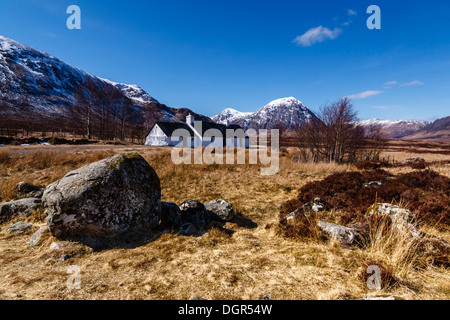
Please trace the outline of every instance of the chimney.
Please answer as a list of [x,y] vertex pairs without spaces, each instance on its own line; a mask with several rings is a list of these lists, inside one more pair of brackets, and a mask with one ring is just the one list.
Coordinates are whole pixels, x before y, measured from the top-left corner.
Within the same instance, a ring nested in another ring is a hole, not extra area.
[[186,123],[192,125],[194,122],[194,118],[191,114],[190,112],[189,114],[186,118]]

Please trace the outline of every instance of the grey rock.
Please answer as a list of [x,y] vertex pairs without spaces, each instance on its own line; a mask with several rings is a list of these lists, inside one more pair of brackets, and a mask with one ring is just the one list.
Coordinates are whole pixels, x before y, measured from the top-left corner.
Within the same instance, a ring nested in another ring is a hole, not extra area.
[[38,210],[43,208],[42,200],[38,198],[27,198],[5,203],[0,206],[0,218],[8,220],[15,217],[27,217],[31,215],[34,210]]
[[382,182],[378,181],[372,181],[368,183],[363,186],[367,188],[368,187],[377,186],[381,186],[382,184]]
[[69,243],[59,242],[53,242],[50,246],[50,250],[61,250],[69,246]]
[[421,162],[425,162],[425,159],[417,157],[418,158],[409,158],[404,160],[403,163],[412,163]]
[[6,229],[6,231],[12,233],[23,234],[27,232],[31,229],[32,225],[28,223],[24,222],[17,222],[12,226]]
[[208,229],[209,226],[212,220],[212,216],[208,212],[205,207],[201,202],[194,200],[187,200],[180,205],[182,223],[189,223],[193,225],[199,231]]
[[30,246],[33,247],[39,244],[40,240],[41,240],[41,236],[50,232],[50,228],[49,230],[48,226],[37,231],[30,239]]
[[118,155],[94,163],[69,173],[63,178],[48,186],[44,192],[43,201],[46,208],[47,222],[52,235],[63,240],[74,240],[97,246],[107,245],[113,239],[126,239],[143,234],[150,234],[154,228],[159,225],[161,212],[161,191],[159,178],[153,168],[137,153],[127,153],[129,154]]
[[15,191],[16,189],[18,193],[26,195],[30,197],[32,197],[41,198],[43,194],[44,188],[39,187],[22,181],[15,186]]
[[388,296],[367,296],[363,298],[363,300],[367,300],[382,301],[391,301],[402,300],[397,298],[396,297],[391,295],[386,295]]
[[359,244],[361,240],[361,237],[359,233],[356,229],[351,228],[335,224],[321,221],[317,221],[317,224],[323,233],[328,237],[332,239],[340,241],[343,245],[348,246],[353,246]]
[[232,204],[222,199],[217,199],[219,200],[214,200],[207,203],[205,205],[206,210],[213,212],[220,220],[225,221],[231,221],[234,217],[235,215]]
[[413,214],[410,210],[394,205],[387,203],[377,203],[368,208],[367,215],[376,215],[389,216],[392,221],[399,230],[403,232],[408,232],[414,237],[421,237],[423,236],[416,228],[413,223],[417,220],[417,216]]
[[325,202],[320,198],[315,198],[314,200],[309,202],[305,204],[301,207],[301,212],[302,212],[307,215],[311,213],[311,211],[318,213],[319,212],[325,211],[327,208],[327,206]]
[[161,223],[164,228],[176,228],[180,227],[182,223],[181,216],[181,211],[177,204],[169,202],[161,202],[162,209],[161,216]]

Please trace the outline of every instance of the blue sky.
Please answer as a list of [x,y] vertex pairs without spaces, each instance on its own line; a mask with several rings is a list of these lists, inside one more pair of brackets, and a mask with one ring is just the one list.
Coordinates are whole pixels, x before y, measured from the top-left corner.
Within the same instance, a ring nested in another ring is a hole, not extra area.
[[[450,115],[450,1],[414,1],[369,1],[361,0],[347,1],[201,0],[127,1],[105,0],[1,0],[0,5],[0,34],[49,53],[72,65],[98,76],[118,82],[137,84],[161,102],[174,107],[187,107],[212,117],[228,106],[243,111],[255,111],[271,101],[283,97],[294,96],[315,112],[323,105],[345,96],[350,96],[361,119],[375,118],[390,119],[434,119]],[[80,6],[82,13],[82,30],[67,30],[67,7],[72,4]],[[377,4],[381,9],[381,30],[369,30],[366,26],[368,5]]]

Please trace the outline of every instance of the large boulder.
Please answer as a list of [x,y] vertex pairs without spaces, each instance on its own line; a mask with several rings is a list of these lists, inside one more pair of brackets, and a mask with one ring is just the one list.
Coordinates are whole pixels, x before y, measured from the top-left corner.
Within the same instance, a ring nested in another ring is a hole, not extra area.
[[31,215],[34,210],[38,210],[43,208],[42,200],[38,198],[25,198],[27,199],[22,199],[6,203],[0,205],[0,220],[8,220],[12,218],[19,217],[27,217]]
[[232,220],[233,219],[235,215],[232,204],[222,199],[217,199],[219,200],[214,200],[207,203],[205,205],[206,210],[213,212],[220,220],[225,221],[227,222]]
[[158,226],[161,214],[161,191],[159,178],[153,168],[136,152],[111,157],[68,173],[64,178],[48,186],[44,191],[43,200],[46,210],[48,226],[53,236],[66,240],[84,241],[88,244],[92,241],[96,244],[100,241],[140,234],[151,233],[152,229]]

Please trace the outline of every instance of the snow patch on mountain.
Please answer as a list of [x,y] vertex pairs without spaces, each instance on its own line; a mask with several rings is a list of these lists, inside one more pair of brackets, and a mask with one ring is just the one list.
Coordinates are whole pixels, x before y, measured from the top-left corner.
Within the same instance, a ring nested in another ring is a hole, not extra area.
[[251,128],[258,129],[272,129],[278,127],[282,127],[286,129],[291,130],[296,128],[311,120],[316,115],[304,105],[302,102],[293,97],[288,97],[275,100],[253,113],[245,112],[240,112],[234,109],[229,108],[224,110],[218,115],[212,118],[213,121],[220,123],[225,123],[227,118],[231,124],[239,124],[245,129]]

